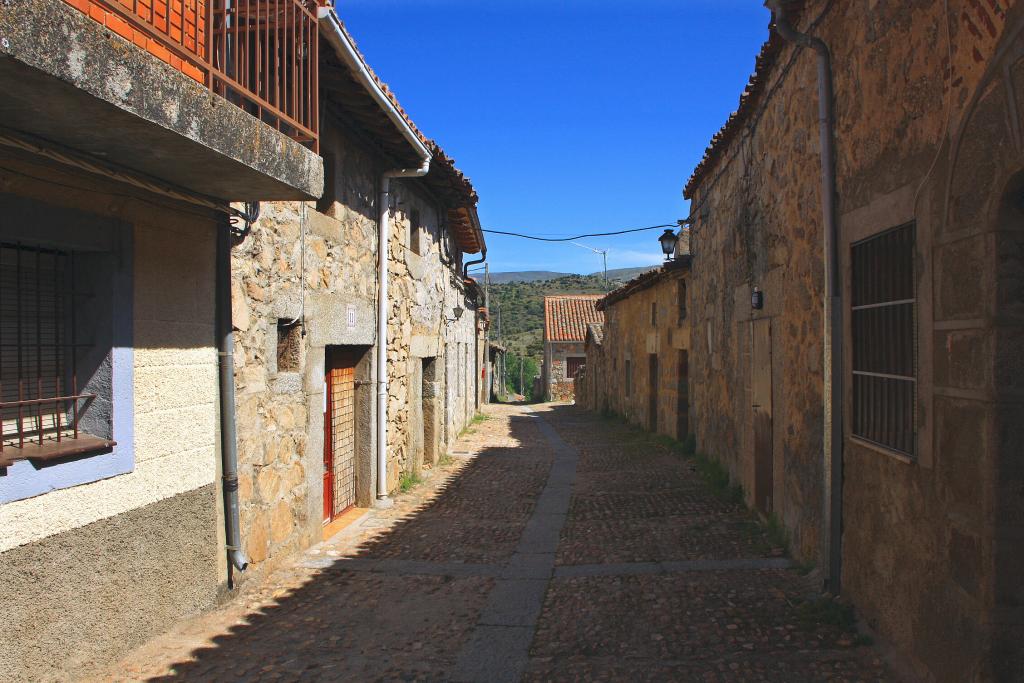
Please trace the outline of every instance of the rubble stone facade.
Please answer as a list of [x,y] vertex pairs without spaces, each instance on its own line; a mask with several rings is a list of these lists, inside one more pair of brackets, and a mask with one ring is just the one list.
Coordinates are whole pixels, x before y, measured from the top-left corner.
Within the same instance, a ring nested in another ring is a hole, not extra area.
[[605,297],[598,305],[605,315],[603,342],[599,345],[588,335],[586,369],[581,398],[588,409],[621,415],[631,422],[680,440],[685,439],[689,430],[689,402],[688,381],[690,329],[686,300],[686,278],[689,259],[684,255],[677,263],[644,274]]
[[[334,201],[268,203],[249,236],[233,251],[233,315],[235,330],[241,513],[244,544],[255,567],[237,578],[247,581],[292,554],[321,540],[324,518],[325,375],[333,349],[354,353],[354,505],[368,507],[376,499],[376,354],[378,183],[386,163],[344,126],[329,119],[321,138],[322,149],[334,165],[326,195]],[[393,182],[389,262],[387,490],[395,490],[403,474],[417,473],[440,457],[477,412],[477,378],[480,365],[476,292],[461,279],[462,254],[443,223],[444,210],[416,178]],[[297,347],[286,367],[280,367],[282,335],[292,333]],[[413,233],[412,220],[418,220],[418,235]]]
[[[1015,680],[1023,669],[1024,514],[1020,387],[1024,385],[1021,296],[1021,191],[1024,186],[1024,133],[1018,112],[1024,101],[1024,8],[1018,2],[949,1],[919,0],[900,4],[806,2],[796,23],[831,46],[835,79],[837,167],[844,325],[842,539],[842,588],[870,625],[908,657],[915,679],[949,681]],[[756,490],[768,486],[772,512],[784,522],[798,557],[823,564],[827,537],[823,459],[823,266],[815,56],[772,37],[748,96],[686,188],[696,222],[692,234],[693,415],[700,448],[725,463],[757,506]],[[851,320],[852,250],[865,239],[913,224],[916,372],[914,418],[916,450],[910,457],[854,436]],[[754,286],[764,294],[762,309],[751,306]],[[754,421],[770,405],[767,432]]]
[[541,381],[545,398],[549,401],[570,401],[574,399],[575,390],[574,383],[576,373],[583,367],[585,359],[585,342],[588,323],[603,323],[603,315],[595,307],[601,295],[558,295],[545,297],[544,356]]

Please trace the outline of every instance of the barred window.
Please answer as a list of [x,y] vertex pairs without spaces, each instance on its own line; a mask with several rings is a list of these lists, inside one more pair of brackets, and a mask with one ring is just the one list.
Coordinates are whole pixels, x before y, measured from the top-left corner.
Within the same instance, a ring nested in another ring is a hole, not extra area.
[[566,360],[567,366],[567,379],[575,378],[580,369],[585,365],[586,357],[569,356]]
[[916,456],[916,412],[917,334],[914,260],[915,244],[915,225],[911,223],[885,232],[851,246],[852,277],[853,405],[853,435],[911,456]]
[[[81,300],[91,294],[76,292],[76,253],[17,244],[0,244],[0,421],[3,435],[0,439],[0,467],[22,459],[48,460],[109,448],[116,444],[107,435],[90,428],[94,417],[89,410],[98,397],[88,381],[82,382],[82,351],[94,340],[81,337],[82,330],[90,325],[92,316],[79,310]],[[87,379],[94,373],[85,368]]]

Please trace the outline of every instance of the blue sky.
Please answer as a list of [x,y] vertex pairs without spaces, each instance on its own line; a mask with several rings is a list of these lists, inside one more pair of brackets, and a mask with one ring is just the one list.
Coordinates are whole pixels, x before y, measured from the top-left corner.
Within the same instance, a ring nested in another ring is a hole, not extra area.
[[[337,0],[337,10],[373,68],[390,85],[421,130],[438,142],[472,180],[481,197],[479,212],[484,227],[545,236],[560,236],[669,223],[687,215],[682,188],[709,141],[736,106],[766,32],[769,15],[758,0]],[[487,235],[492,272],[515,270],[598,271],[601,257],[578,247]],[[609,250],[609,269],[659,262],[658,230],[627,236],[582,240],[591,247]]]

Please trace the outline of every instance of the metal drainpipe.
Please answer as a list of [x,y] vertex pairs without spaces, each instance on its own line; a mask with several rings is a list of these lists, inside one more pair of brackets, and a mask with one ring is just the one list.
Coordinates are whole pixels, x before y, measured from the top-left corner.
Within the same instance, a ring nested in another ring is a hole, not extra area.
[[225,512],[225,525],[227,554],[230,566],[240,571],[245,571],[249,561],[242,548],[239,517],[237,445],[233,351],[233,327],[231,313],[231,266],[232,228],[226,219],[218,228],[217,236],[216,295],[216,314],[219,378],[220,441],[222,465],[222,481]]
[[826,275],[824,364],[824,482],[825,500],[824,507],[828,568],[828,590],[838,595],[841,587],[842,478],[843,468],[842,416],[843,412],[842,363],[842,316],[839,274],[839,238],[836,199],[836,186],[834,112],[834,90],[830,51],[826,43],[819,38],[799,32],[789,23],[780,0],[767,0],[766,6],[771,9],[776,30],[784,40],[814,50],[817,57],[823,227],[823,256]]
[[487,251],[485,247],[481,253],[481,258],[476,260],[469,261],[464,264],[463,271],[464,279],[469,279],[470,277],[468,273],[469,267],[475,265],[485,262],[487,257]]
[[378,320],[377,341],[377,507],[391,507],[387,482],[387,400],[388,396],[387,351],[387,327],[389,310],[389,273],[388,262],[391,227],[390,196],[390,184],[392,178],[415,178],[425,176],[429,171],[431,159],[424,147],[425,156],[421,167],[414,169],[401,169],[385,172],[382,176],[381,181],[378,232],[378,271],[379,287],[377,316]]

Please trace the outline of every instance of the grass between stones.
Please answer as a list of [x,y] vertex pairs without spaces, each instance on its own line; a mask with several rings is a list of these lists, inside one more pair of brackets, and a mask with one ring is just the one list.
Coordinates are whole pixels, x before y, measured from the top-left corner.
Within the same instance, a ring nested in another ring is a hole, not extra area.
[[403,473],[400,479],[399,486],[399,490],[403,493],[407,492],[422,483],[424,481],[418,473],[412,472],[414,473]]

